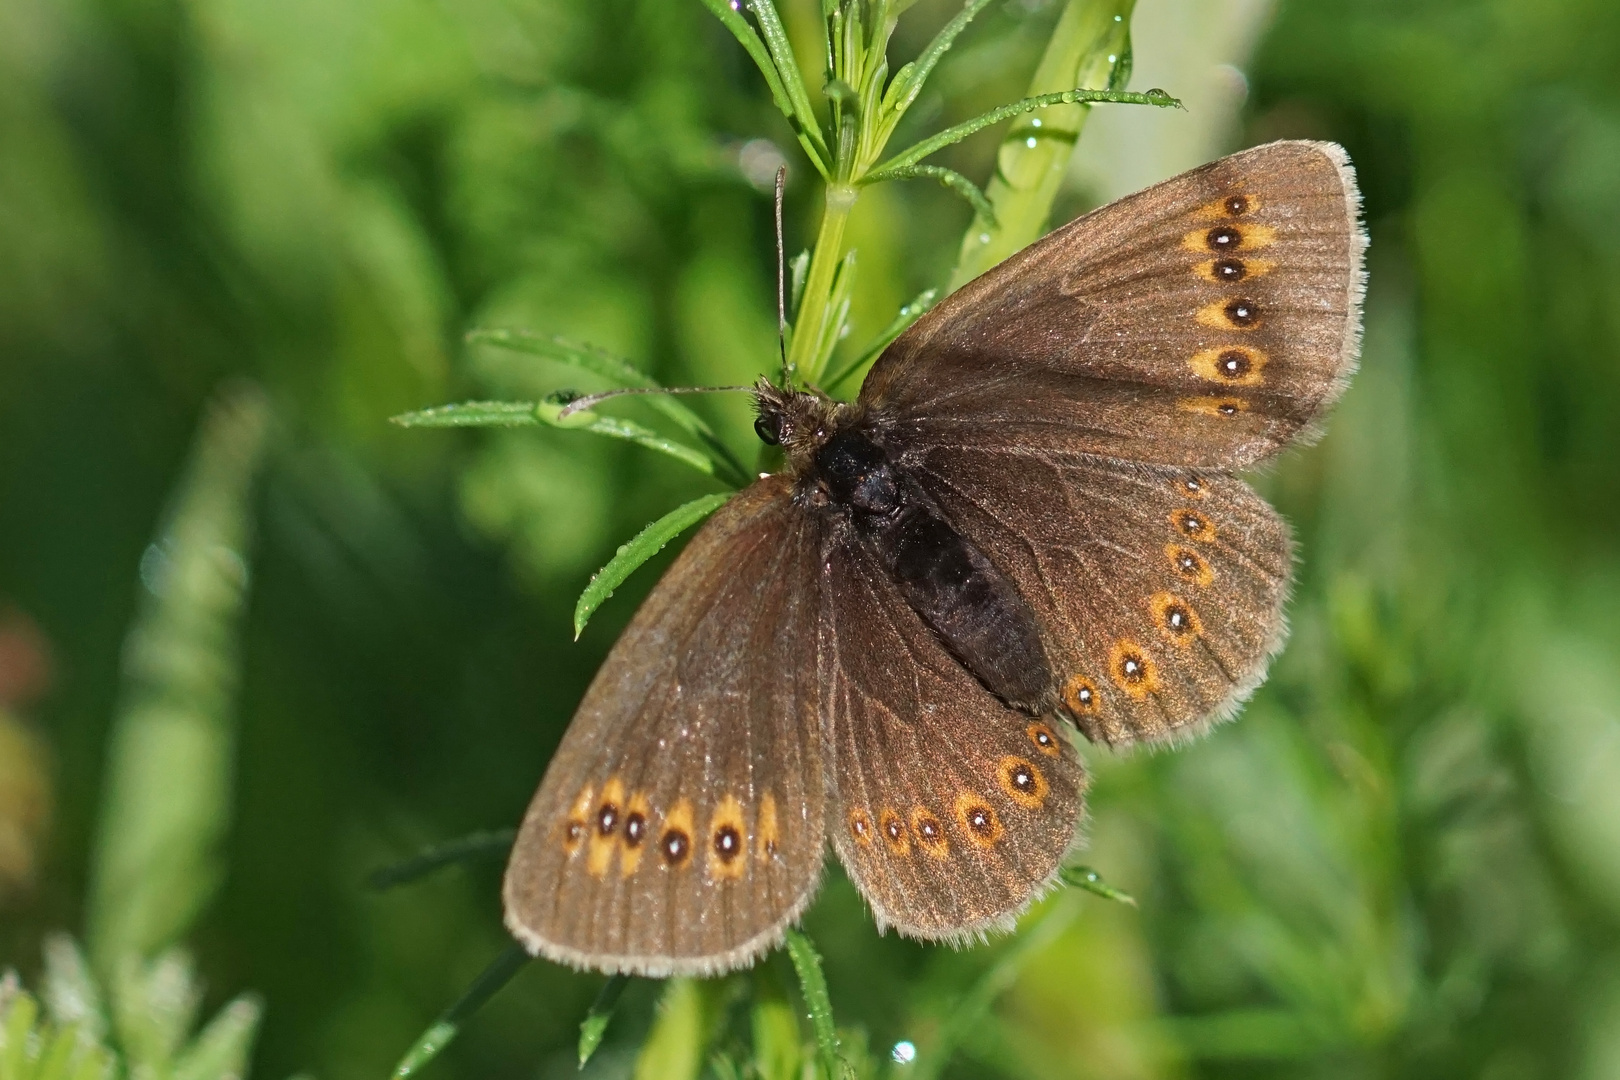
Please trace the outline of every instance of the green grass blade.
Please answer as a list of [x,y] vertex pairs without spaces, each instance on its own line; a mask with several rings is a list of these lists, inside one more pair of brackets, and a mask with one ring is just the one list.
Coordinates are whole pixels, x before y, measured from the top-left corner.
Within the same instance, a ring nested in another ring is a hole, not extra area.
[[913,323],[932,307],[939,295],[939,290],[932,288],[923,292],[907,304],[901,307],[893,320],[868,347],[862,354],[826,381],[823,388],[830,393],[846,380],[872,362]]
[[498,956],[474,981],[465,993],[412,1045],[392,1073],[393,1080],[404,1080],[413,1076],[434,1059],[455,1039],[464,1023],[480,1009],[526,965],[530,958],[520,945],[514,943]]
[[222,390],[207,410],[162,528],[145,556],[141,605],[122,652],[121,707],[111,730],[87,921],[90,957],[98,971],[108,976],[129,958],[149,958],[179,939],[211,900],[225,873],[224,854],[232,816],[236,737],[235,704],[239,675],[239,625],[247,602],[254,480],[269,440],[271,413],[268,398],[249,384]]
[[[986,195],[995,212],[994,217],[978,215],[966,230],[947,291],[956,289],[1044,234],[1054,202],[1091,106],[1079,104],[1050,107],[1036,117],[1012,124],[996,153],[997,171],[986,186]],[[1076,86],[1103,86],[1114,91],[1126,89],[1131,67],[1130,22],[1136,0],[1068,0],[1028,88],[1027,95],[1036,96]]]
[[1060,105],[1108,103],[1149,105],[1159,107],[1181,107],[1181,102],[1163,91],[1153,90],[1144,93],[1091,89],[1076,89],[1028,97],[991,110],[921,141],[887,161],[866,176],[864,182],[869,183],[889,179],[894,172],[914,165],[922,159],[983,129],[1008,118],[1039,109]]
[[1108,884],[1095,869],[1088,866],[1080,865],[1069,867],[1064,867],[1060,875],[1065,884],[1077,887],[1104,898],[1137,907],[1137,901],[1129,894]]
[[934,179],[969,203],[977,217],[994,224],[995,214],[993,207],[983,192],[965,176],[946,167],[927,165],[913,165],[896,169],[887,170],[880,179],[884,181],[921,178]]
[[854,1072],[842,1056],[829,995],[819,956],[809,938],[798,929],[789,929],[786,934],[786,947],[798,977],[803,999],[811,1020],[819,1052],[828,1075],[846,1080],[853,1080]]
[[511,427],[539,425],[540,421],[536,415],[537,403],[532,401],[473,401],[428,408],[394,416],[389,422],[402,427],[450,428],[455,427]]
[[425,849],[413,857],[375,871],[367,879],[368,888],[380,891],[416,881],[443,867],[486,855],[503,854],[509,851],[516,837],[515,828],[479,832]]
[[732,496],[730,492],[705,496],[684,504],[648,525],[630,541],[620,547],[614,557],[593,577],[577,601],[574,616],[575,640],[579,637],[594,612],[633,571],[658,552],[672,539],[716,510]]
[[610,977],[600,990],[580,1028],[578,1047],[579,1067],[584,1068],[602,1041],[618,1002],[629,982],[629,976],[617,974]]

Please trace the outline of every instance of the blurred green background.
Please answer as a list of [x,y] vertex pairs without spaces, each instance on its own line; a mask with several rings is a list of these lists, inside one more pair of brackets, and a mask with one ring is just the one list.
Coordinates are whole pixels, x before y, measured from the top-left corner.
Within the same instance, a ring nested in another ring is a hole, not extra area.
[[[739,382],[774,365],[769,176],[778,146],[801,163],[746,56],[696,0],[0,0],[0,963],[36,980],[48,931],[117,938],[127,893],[111,869],[90,877],[96,837],[142,830],[141,797],[193,805],[215,828],[174,872],[218,896],[188,933],[211,1008],[248,989],[267,1006],[253,1064],[257,1076],[377,1077],[502,948],[496,858],[379,895],[364,876],[430,842],[516,822],[591,672],[668,556],[639,573],[571,644],[571,604],[590,574],[641,524],[714,486],[643,450],[554,431],[399,431],[390,414],[468,397],[530,397],[580,379],[517,354],[460,344],[469,326],[517,326],[594,342],[673,382]],[[897,1041],[959,1040],[948,1077],[1620,1077],[1620,4],[1594,0],[1139,0],[1133,88],[1161,86],[1188,101],[1186,114],[1123,107],[1095,112],[1058,205],[1058,220],[1226,151],[1277,137],[1335,138],[1350,150],[1366,197],[1372,275],[1363,366],[1319,446],[1294,451],[1256,481],[1296,525],[1302,553],[1289,648],[1241,718],[1182,751],[1118,758],[1094,751],[1090,863],[1140,900],[1140,911],[1070,890],[1032,914],[1033,934],[962,953],[878,938],[852,889],[835,873],[805,925],[825,954],[835,1010],[882,1059]],[[880,330],[903,300],[946,279],[969,211],[941,188],[908,182],[870,191],[850,228],[861,258],[852,345]],[[602,980],[536,963],[472,1023],[429,1076],[569,1076],[577,1024]],[[1021,95],[1062,2],[1011,0],[988,8],[947,60],[907,127],[921,133]],[[142,776],[108,775],[109,732],[119,715],[183,736]],[[589,1075],[627,1076],[657,988],[634,983]],[[787,196],[790,251],[812,238],[820,193],[798,167]],[[900,24],[899,59],[918,49],[958,5],[924,0]],[[746,401],[699,400],[740,452],[751,452]],[[994,131],[941,156],[977,181],[990,175]],[[159,944],[191,917],[158,899],[144,931]],[[809,59],[817,0],[783,5]],[[783,979],[779,958],[752,985]]]

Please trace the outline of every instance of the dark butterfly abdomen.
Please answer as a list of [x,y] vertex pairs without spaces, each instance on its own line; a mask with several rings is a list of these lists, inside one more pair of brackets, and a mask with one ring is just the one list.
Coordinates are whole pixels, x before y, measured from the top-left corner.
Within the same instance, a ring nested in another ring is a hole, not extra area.
[[836,433],[815,455],[813,473],[828,495],[828,509],[846,519],[855,538],[872,553],[914,611],[976,679],[1009,705],[1030,713],[1041,713],[1052,684],[1052,673],[1033,613],[1010,579],[948,521],[935,500],[860,426]]

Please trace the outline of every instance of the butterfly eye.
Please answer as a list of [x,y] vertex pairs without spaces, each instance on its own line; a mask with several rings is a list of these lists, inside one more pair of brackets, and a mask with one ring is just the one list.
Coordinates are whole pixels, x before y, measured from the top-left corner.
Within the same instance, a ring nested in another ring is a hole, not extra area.
[[754,423],[754,430],[761,441],[767,445],[775,446],[780,445],[782,440],[781,419],[779,414],[769,413],[758,416]]

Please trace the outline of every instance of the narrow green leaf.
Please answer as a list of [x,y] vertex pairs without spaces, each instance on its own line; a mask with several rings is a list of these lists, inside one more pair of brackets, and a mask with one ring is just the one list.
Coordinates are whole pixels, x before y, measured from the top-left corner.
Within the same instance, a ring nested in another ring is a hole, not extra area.
[[770,90],[774,104],[791,122],[795,117],[793,106],[786,93],[779,75],[767,49],[753,28],[731,4],[729,0],[702,0],[703,4],[727,27],[753,60],[765,79]]
[[675,978],[667,981],[659,1001],[653,1025],[638,1056],[633,1074],[634,1080],[697,1080],[704,1064],[704,1050],[712,1038],[711,1025],[712,1018],[703,983],[689,978]]
[[247,1062],[262,1014],[262,1006],[255,998],[244,996],[232,1001],[216,1016],[178,1059],[171,1075],[171,1080],[218,1080],[245,1075]]
[[461,838],[427,848],[411,858],[375,871],[366,879],[369,888],[381,891],[418,880],[443,867],[482,856],[507,853],[515,840],[516,832],[513,828],[473,833]]
[[[504,328],[479,328],[466,333],[468,343],[485,344],[521,352],[589,372],[617,387],[648,389],[660,388],[660,384],[627,360],[599,348],[555,336]],[[706,421],[676,396],[654,394],[642,398],[648,405],[694,436],[717,457],[724,480],[736,487],[745,486],[751,478],[749,472],[717,436]]]
[[1065,883],[1085,890],[1104,898],[1137,907],[1137,901],[1129,894],[1106,883],[1098,872],[1089,866],[1078,865],[1063,868],[1060,877]]
[[1161,90],[1151,90],[1144,93],[1091,89],[1076,89],[1025,98],[994,109],[923,140],[884,163],[864,178],[867,183],[888,179],[891,172],[913,165],[932,154],[1002,120],[1038,109],[1056,105],[1109,103],[1149,105],[1159,107],[1182,107],[1180,101]]
[[28,994],[18,991],[8,995],[4,1011],[0,1016],[0,1080],[25,1080],[30,1040],[39,1011],[37,1002]]
[[480,1009],[526,965],[530,958],[520,945],[514,943],[498,956],[474,981],[467,990],[411,1047],[392,1072],[392,1080],[407,1080],[433,1060],[455,1039],[464,1023]]
[[533,413],[540,422],[564,430],[581,430],[634,443],[670,456],[707,475],[714,476],[717,470],[715,461],[707,455],[687,445],[668,438],[638,423],[620,418],[604,416],[591,410],[576,411],[565,418],[560,415],[567,402],[547,401],[534,406]]
[[474,401],[439,406],[398,415],[390,418],[390,422],[402,427],[504,427],[533,426],[541,423],[535,412],[538,403],[530,401]]
[[890,131],[916,99],[928,77],[940,60],[954,44],[955,40],[991,0],[966,0],[963,9],[941,29],[917,60],[903,68],[886,92],[883,104],[884,112],[893,111],[894,116],[886,121]]
[[932,288],[921,293],[909,303],[901,307],[893,320],[868,347],[860,356],[825,381],[823,388],[830,393],[846,380],[872,362],[913,323],[936,302],[940,290]]
[[[929,165],[913,165],[885,171],[882,181],[922,178],[934,179],[967,201],[977,216],[994,224],[995,214],[992,205],[982,191],[965,176],[948,168]],[[872,182],[870,176],[866,182]]]
[[44,1044],[35,1068],[33,1080],[68,1080],[81,1038],[79,1031],[73,1026],[53,1028],[48,1034],[43,1030],[38,1033],[44,1038]]
[[787,950],[797,973],[804,1002],[811,1020],[819,1052],[828,1075],[853,1080],[854,1071],[842,1056],[828,991],[819,956],[809,938],[797,929],[788,929],[785,939]]
[[785,93],[791,103],[798,122],[796,126],[804,138],[812,144],[814,152],[810,154],[813,162],[825,163],[822,173],[825,177],[834,165],[822,136],[791,45],[772,0],[748,0],[748,7],[754,14],[764,40],[781,78]]
[[633,571],[658,552],[673,538],[710,514],[730,498],[730,492],[705,496],[684,504],[648,525],[630,541],[620,546],[615,555],[590,581],[577,601],[574,616],[575,640],[579,637],[594,612]]
[[629,982],[629,976],[621,974],[611,975],[602,987],[581,1025],[578,1046],[579,1067],[583,1069],[602,1041],[618,1002]]

